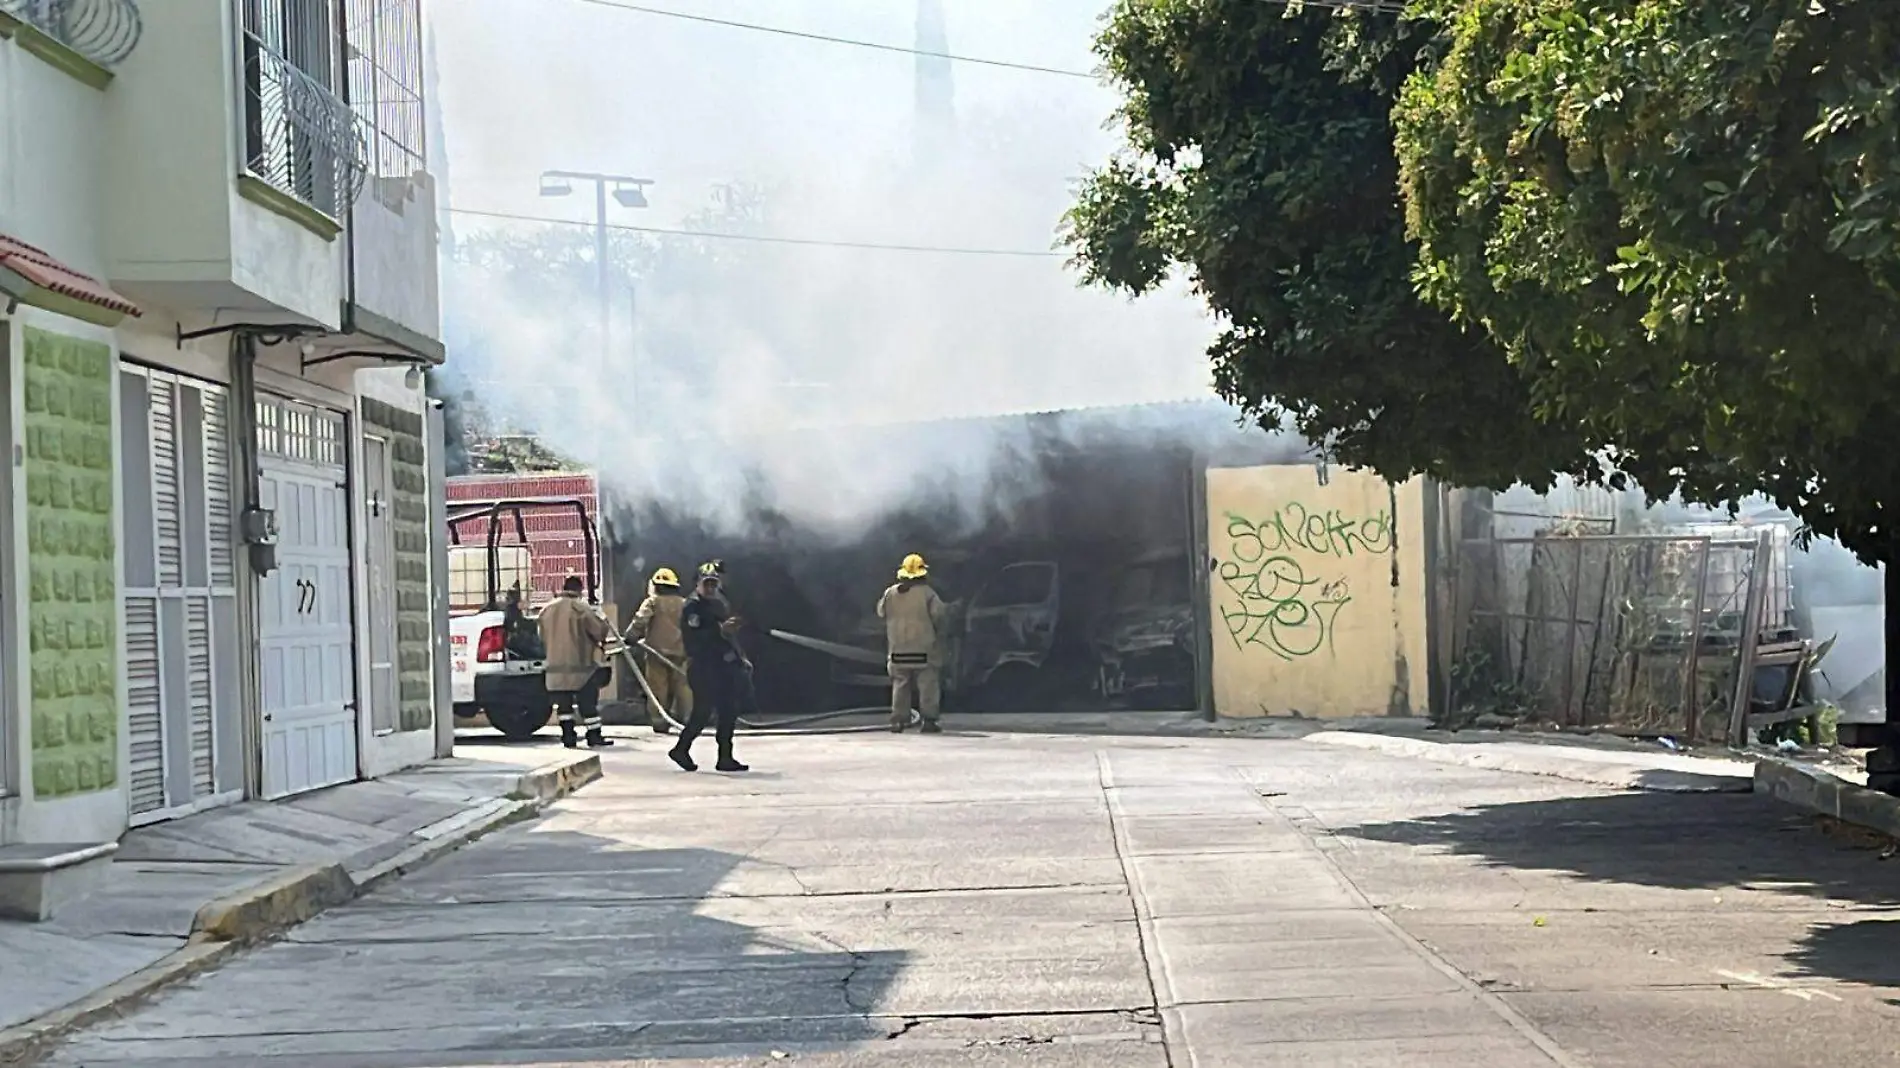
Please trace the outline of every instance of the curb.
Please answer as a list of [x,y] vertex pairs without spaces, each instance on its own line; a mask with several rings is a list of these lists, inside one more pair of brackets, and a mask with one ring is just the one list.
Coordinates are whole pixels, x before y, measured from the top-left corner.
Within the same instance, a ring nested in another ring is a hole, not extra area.
[[252,945],[271,939],[329,909],[355,899],[505,826],[535,817],[545,807],[603,776],[599,754],[588,754],[581,759],[524,773],[511,795],[477,807],[473,819],[457,819],[453,828],[352,875],[342,863],[296,867],[199,908],[186,944],[148,966],[77,1001],[26,1022],[0,1030],[0,1066],[31,1065],[57,1040],[73,1031],[114,1016],[164,987],[205,972]]
[[600,778],[603,773],[599,752],[590,752],[578,759],[551,766],[545,766],[523,774],[509,797],[515,800],[548,803],[563,797]]
[[117,1015],[164,987],[207,971],[243,949],[245,942],[192,942],[143,969],[66,1006],[0,1032],[0,1065],[31,1065],[56,1040],[70,1032]]
[[355,897],[358,889],[342,863],[296,867],[201,907],[194,916],[190,938],[199,941],[230,942],[252,941],[305,921],[319,913]]
[[1757,763],[1753,783],[1755,791],[1796,807],[1900,839],[1900,797],[1895,797],[1854,784],[1814,766],[1779,760],[1764,759]]
[[1755,780],[1739,772],[1731,775],[1643,767],[1563,757],[1485,752],[1480,745],[1455,745],[1393,736],[1323,730],[1305,737],[1306,741],[1371,750],[1439,763],[1574,781],[1624,790],[1669,793],[1746,793],[1756,789]]

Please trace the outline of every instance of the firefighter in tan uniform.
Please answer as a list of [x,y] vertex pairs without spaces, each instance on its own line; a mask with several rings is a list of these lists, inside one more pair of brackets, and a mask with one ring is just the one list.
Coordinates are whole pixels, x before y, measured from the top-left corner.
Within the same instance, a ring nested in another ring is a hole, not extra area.
[[642,673],[653,697],[658,697],[658,707],[649,700],[649,718],[652,731],[666,735],[671,729],[666,712],[682,723],[690,713],[692,694],[684,676],[665,660],[684,669],[686,658],[685,647],[680,625],[680,616],[686,600],[676,573],[671,568],[661,567],[653,574],[646,597],[638,608],[629,626],[628,635],[631,640],[644,642],[649,650],[644,658]]
[[537,621],[546,652],[545,685],[552,703],[556,705],[564,746],[575,749],[579,743],[577,719],[590,747],[601,748],[614,744],[603,736],[598,706],[599,693],[611,678],[611,670],[603,662],[603,648],[612,628],[596,608],[583,599],[583,583],[578,576],[567,577],[561,595],[545,608]]
[[877,615],[885,621],[888,645],[888,670],[892,680],[892,731],[901,733],[908,724],[914,697],[921,716],[923,733],[942,733],[939,718],[941,691],[939,633],[945,614],[945,604],[928,582],[928,567],[920,554],[907,555],[897,573],[898,581],[884,592],[877,605]]

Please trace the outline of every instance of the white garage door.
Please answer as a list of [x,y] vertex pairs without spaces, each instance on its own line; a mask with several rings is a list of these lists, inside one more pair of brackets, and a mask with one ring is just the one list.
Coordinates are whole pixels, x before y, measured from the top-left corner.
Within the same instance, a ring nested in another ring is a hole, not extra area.
[[260,505],[276,512],[278,527],[278,569],[262,581],[260,595],[260,644],[263,723],[262,794],[274,799],[355,779],[358,771],[357,719],[354,683],[351,564],[344,414],[271,396],[258,401]]
[[219,756],[230,751],[239,727],[239,657],[228,396],[222,386],[125,363],[120,370],[123,508],[126,716],[130,736],[129,809],[136,824],[195,808],[213,798],[234,797],[242,782],[242,766]]

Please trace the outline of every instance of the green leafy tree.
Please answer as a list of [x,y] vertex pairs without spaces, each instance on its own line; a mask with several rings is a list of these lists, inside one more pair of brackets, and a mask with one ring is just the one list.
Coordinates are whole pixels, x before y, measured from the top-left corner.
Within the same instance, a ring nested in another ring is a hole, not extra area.
[[1396,111],[1396,141],[1421,294],[1463,326],[1488,332],[1524,376],[1545,419],[1580,418],[1619,448],[1618,462],[1654,492],[1679,486],[1693,499],[1720,502],[1763,489],[1818,532],[1838,537],[1867,561],[1892,561],[1899,549],[1883,507],[1900,489],[1900,455],[1886,433],[1900,395],[1900,252],[1894,241],[1900,222],[1900,5],[1884,0],[1419,0],[1412,10],[1442,28],[1437,55],[1408,79]]
[[1482,329],[1459,324],[1418,298],[1411,276],[1418,251],[1406,236],[1390,116],[1397,93],[1433,40],[1423,25],[1382,16],[1247,0],[1120,0],[1111,9],[1096,48],[1120,93],[1125,151],[1086,180],[1066,221],[1065,238],[1085,279],[1141,295],[1181,270],[1223,323],[1210,353],[1218,391],[1269,425],[1290,423],[1342,461],[1399,480],[1421,472],[1467,485],[1548,484],[1554,472],[1599,475],[1592,436],[1580,420],[1541,417],[1524,379]]

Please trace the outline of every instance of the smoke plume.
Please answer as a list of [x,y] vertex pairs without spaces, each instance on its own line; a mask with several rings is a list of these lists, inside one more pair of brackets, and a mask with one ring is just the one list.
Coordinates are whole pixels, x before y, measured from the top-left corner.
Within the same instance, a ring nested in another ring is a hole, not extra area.
[[[540,242],[554,266],[539,274],[494,256],[447,265],[444,288],[456,385],[495,414],[599,473],[613,496],[698,520],[713,532],[739,532],[763,508],[812,530],[845,539],[894,509],[927,500],[978,522],[1018,488],[1027,443],[974,416],[1209,397],[1205,349],[1213,328],[1198,303],[1179,290],[1137,302],[1079,288],[1052,243],[1076,179],[1110,149],[1111,92],[1092,79],[933,60],[638,14],[567,0],[493,0],[435,7],[446,143],[457,207],[592,221],[591,186],[562,201],[535,196],[542,169],[600,171],[654,178],[646,211],[612,209],[612,223],[814,243],[616,232],[610,322],[603,350],[590,230],[454,215],[457,245]],[[968,0],[952,6],[942,37],[949,51],[1087,71],[1096,3]],[[937,38],[935,6],[883,5],[879,12],[784,0],[668,0],[679,11],[895,44]],[[864,427],[951,420],[923,434],[879,435]],[[1167,426],[1142,425],[1129,434],[1166,436]]]

